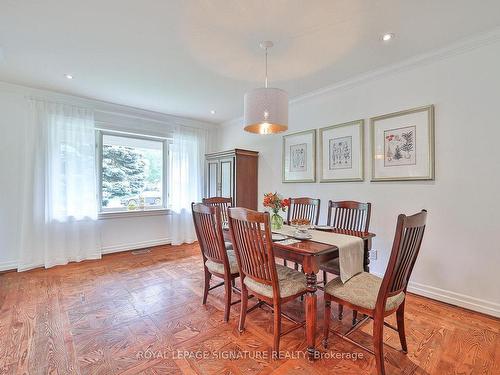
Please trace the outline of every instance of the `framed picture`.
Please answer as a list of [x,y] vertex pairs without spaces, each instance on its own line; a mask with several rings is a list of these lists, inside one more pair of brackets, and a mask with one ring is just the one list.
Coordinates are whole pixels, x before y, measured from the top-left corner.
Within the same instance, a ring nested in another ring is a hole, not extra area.
[[315,148],[316,144],[316,130],[309,130],[293,134],[283,136],[282,174],[282,178],[283,182],[315,182],[315,170],[316,152]]
[[372,175],[372,181],[434,180],[434,105],[426,106],[371,118]]
[[364,119],[326,127],[319,129],[320,175],[320,182],[335,182],[358,181],[363,181],[364,177],[364,155],[363,151],[364,145]]

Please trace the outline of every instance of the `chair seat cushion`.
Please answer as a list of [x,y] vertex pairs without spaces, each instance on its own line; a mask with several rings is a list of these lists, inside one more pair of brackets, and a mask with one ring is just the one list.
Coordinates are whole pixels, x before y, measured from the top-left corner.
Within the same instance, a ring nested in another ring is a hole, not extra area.
[[324,263],[320,264],[320,269],[333,274],[340,275],[340,271],[339,258],[334,258]]
[[[223,263],[218,263],[208,259],[205,264],[209,271],[221,274],[225,274]],[[231,275],[239,272],[239,270],[235,254],[233,250],[227,250],[228,259],[230,268]]]
[[[376,302],[382,279],[372,274],[365,272],[359,274],[354,276],[345,283],[341,282],[340,277],[335,278],[326,284],[324,291],[326,293],[355,305],[371,310],[375,309]],[[385,309],[387,311],[398,307],[404,300],[405,296],[404,292],[401,292],[394,296],[387,298]]]
[[[279,282],[280,292],[281,299],[287,297],[297,294],[306,290],[306,275],[291,268],[276,264],[277,273]],[[273,291],[272,286],[261,283],[254,280],[249,277],[245,277],[244,282],[247,287],[251,290],[266,297],[273,298]]]

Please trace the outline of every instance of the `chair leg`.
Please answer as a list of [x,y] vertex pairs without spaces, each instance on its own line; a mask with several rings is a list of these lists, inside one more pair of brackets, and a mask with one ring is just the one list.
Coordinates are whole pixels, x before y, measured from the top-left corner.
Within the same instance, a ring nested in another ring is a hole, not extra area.
[[383,317],[374,317],[373,336],[374,352],[376,361],[377,375],[385,375],[385,370],[383,348],[383,332],[384,324]]
[[236,287],[236,278],[232,278],[231,281],[231,285],[234,287]]
[[326,350],[328,346],[328,344],[329,331],[331,316],[331,301],[326,300],[325,302],[324,317],[324,334],[323,345]]
[[404,307],[405,303],[403,302],[399,307],[397,311],[396,310],[397,324],[398,332],[402,349],[402,350],[405,354],[408,352],[406,338],[405,334],[404,313]]
[[204,291],[202,304],[205,305],[207,300],[210,284],[211,274],[205,266],[204,271]]
[[232,288],[232,283],[234,280],[233,278],[232,280],[228,278],[229,279],[226,279],[224,284],[225,288],[225,306],[224,321],[228,323],[230,311],[231,306]]
[[352,323],[353,327],[356,323],[357,321],[357,316],[358,312],[357,310],[353,310],[353,314]]
[[281,305],[279,301],[275,301],[273,308],[274,308],[274,330],[273,328],[274,340],[273,351],[277,359],[278,357],[279,359],[279,347],[281,332]]
[[298,263],[294,263],[294,269],[298,271],[299,267]]
[[242,281],[241,286],[241,307],[239,326],[239,332],[242,332],[244,329],[245,320],[247,312],[248,304],[248,290]]
[[338,309],[339,311],[338,319],[341,320],[342,320],[343,316],[343,308],[344,306],[340,304],[339,305]]
[[287,260],[284,260],[284,266],[287,267]]
[[327,282],[327,272],[323,270],[322,273],[323,271],[323,285],[326,286]]

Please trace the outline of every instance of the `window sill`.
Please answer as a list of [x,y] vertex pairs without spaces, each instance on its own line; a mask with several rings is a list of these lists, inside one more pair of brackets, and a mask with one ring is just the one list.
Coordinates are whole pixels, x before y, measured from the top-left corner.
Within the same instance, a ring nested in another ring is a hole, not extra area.
[[120,218],[126,218],[139,217],[152,216],[171,215],[171,210],[164,208],[159,209],[142,210],[128,211],[103,212],[99,213],[98,218],[100,220]]

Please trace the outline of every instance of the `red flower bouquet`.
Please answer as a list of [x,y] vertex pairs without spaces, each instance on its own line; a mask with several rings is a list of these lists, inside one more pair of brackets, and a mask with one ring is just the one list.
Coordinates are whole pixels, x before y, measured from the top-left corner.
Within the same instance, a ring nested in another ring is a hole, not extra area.
[[272,229],[281,229],[283,225],[283,218],[279,215],[279,211],[285,212],[290,205],[289,199],[284,199],[276,192],[274,193],[270,193],[264,194],[263,206],[270,209],[274,213],[271,217],[271,221]]

